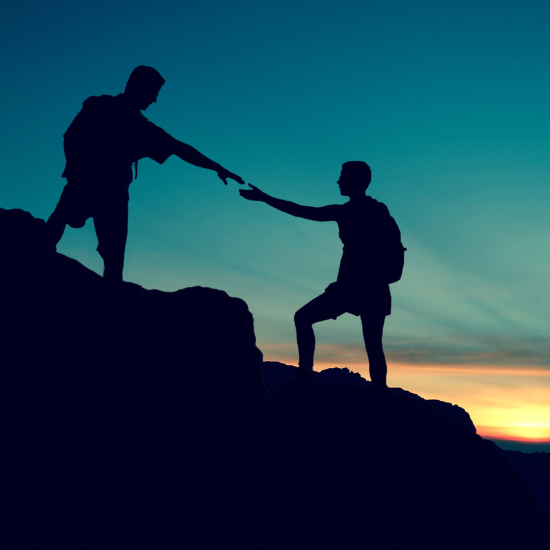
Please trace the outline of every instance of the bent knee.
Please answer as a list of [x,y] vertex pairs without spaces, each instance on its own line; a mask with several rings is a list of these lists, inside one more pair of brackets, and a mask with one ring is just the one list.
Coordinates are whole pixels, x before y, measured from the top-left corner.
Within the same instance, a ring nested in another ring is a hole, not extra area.
[[312,324],[309,320],[307,314],[304,310],[304,308],[299,309],[294,315],[294,322],[296,326],[300,325],[301,326],[305,325]]

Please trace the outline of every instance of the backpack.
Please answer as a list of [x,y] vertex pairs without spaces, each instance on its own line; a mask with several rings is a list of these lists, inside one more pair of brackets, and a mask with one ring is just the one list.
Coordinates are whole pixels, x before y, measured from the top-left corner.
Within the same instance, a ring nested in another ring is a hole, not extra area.
[[64,146],[67,163],[63,177],[73,174],[89,174],[95,172],[117,174],[122,178],[132,180],[130,169],[131,164],[136,161],[132,145],[135,132],[136,120],[143,116],[140,114],[132,116],[121,102],[121,96],[102,95],[90,97],[84,101],[83,107],[64,134]]
[[402,275],[404,264],[404,253],[406,249],[402,244],[399,227],[385,205],[377,201],[371,197],[367,197],[367,201],[363,206],[367,209],[358,215],[357,208],[350,203],[343,205],[342,213],[338,223],[340,231],[340,237],[344,245],[344,252],[339,273],[345,277],[361,272],[368,277],[389,284],[399,281]]
[[396,222],[392,216],[388,215],[384,222],[381,237],[383,244],[380,258],[385,281],[389,284],[395,283],[401,279],[404,266],[405,254],[406,249],[401,242],[401,232]]

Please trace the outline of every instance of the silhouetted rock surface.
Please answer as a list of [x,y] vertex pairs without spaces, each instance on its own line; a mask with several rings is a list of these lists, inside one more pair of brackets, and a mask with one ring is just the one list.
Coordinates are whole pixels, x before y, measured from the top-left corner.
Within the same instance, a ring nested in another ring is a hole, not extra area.
[[129,283],[114,289],[78,262],[49,250],[42,237],[43,223],[22,211],[0,211],[1,294],[2,368],[0,504],[2,508],[1,548],[77,549],[133,548],[504,548],[533,547],[548,538],[548,524],[525,482],[495,449],[421,400],[364,385],[324,384],[306,390],[291,382],[279,386],[270,400],[261,380],[262,356],[255,344],[252,316],[244,302],[217,290],[195,287],[172,293],[149,291]]
[[[350,384],[362,386],[372,386],[371,382],[363,378],[359,373],[351,371],[347,368],[339,368],[335,367],[317,372],[314,372],[315,380],[317,386],[324,384]],[[270,395],[280,386],[293,378],[297,371],[297,367],[278,362],[266,362],[263,363],[263,372],[264,382]],[[462,408],[456,405],[438,400],[425,400],[436,409],[473,433],[476,433],[476,429],[468,413]],[[413,398],[423,400],[420,396],[399,388],[392,388],[393,392]]]
[[255,344],[253,319],[244,301],[213,289],[194,287],[170,293],[144,289],[128,282],[118,288],[106,285],[102,278],[72,259],[53,252],[43,237],[44,222],[21,211],[0,210],[1,254],[2,406],[3,477],[0,481],[2,504],[10,510],[4,519],[10,546],[17,541],[20,548],[162,548],[177,535],[188,543],[214,546],[232,534],[245,544],[255,544],[258,532],[248,528],[250,522],[261,525],[261,507],[256,504],[254,468],[248,466],[258,452],[255,446],[244,458],[234,451],[240,440],[265,429],[268,395],[261,379],[262,355]]
[[[292,494],[289,504],[291,511],[307,525],[318,525],[327,548],[343,547],[360,548],[372,544],[377,548],[513,548],[548,543],[548,525],[525,481],[482,439],[449,419],[423,400],[410,398],[391,391],[380,391],[372,387],[342,384],[318,386],[312,393],[295,392],[290,381],[276,390],[272,398],[279,409],[278,418],[285,443],[277,445],[286,454],[278,460],[284,467],[278,484]],[[368,524],[366,540],[357,543],[355,525]],[[295,538],[307,546],[307,535],[296,533]],[[520,510],[519,500],[529,504]]]

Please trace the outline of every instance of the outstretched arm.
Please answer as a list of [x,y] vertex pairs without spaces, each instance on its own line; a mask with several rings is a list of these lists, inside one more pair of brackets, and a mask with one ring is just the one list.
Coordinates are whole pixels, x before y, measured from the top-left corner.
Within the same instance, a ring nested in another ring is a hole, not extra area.
[[249,184],[251,189],[240,190],[239,193],[247,200],[263,202],[278,210],[294,216],[314,221],[336,221],[340,205],[330,205],[322,207],[313,207],[300,205],[289,201],[278,199],[267,194],[251,184]]
[[199,167],[207,169],[214,170],[227,186],[227,178],[233,179],[239,183],[244,184],[243,178],[229,171],[207,157],[191,146],[176,140],[174,154],[186,162]]

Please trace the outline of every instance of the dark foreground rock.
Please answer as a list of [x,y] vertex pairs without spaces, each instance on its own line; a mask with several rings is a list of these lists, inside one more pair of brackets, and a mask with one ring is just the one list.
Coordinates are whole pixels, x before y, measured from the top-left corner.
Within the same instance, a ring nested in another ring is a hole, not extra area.
[[[335,367],[318,372],[314,372],[316,386],[320,386],[324,384],[349,384],[372,387],[372,383],[364,379],[359,373],[350,371],[348,368],[339,368]],[[297,371],[297,367],[278,362],[273,362],[265,361],[263,364],[263,376],[265,385],[270,395],[280,386],[294,377]],[[468,430],[475,434],[476,428],[469,415],[465,410],[457,405],[438,400],[424,400],[429,404]],[[416,399],[423,400],[420,396],[399,388],[392,388],[393,392]]]
[[196,287],[169,293],[145,289],[129,283],[114,288],[105,285],[103,279],[76,261],[50,250],[44,238],[44,223],[21,211],[0,211],[0,255],[2,262],[0,281],[2,368],[0,372],[1,440],[0,503],[3,509],[0,548],[166,548],[173,540],[212,547],[229,537],[253,547],[263,529],[249,529],[249,524],[263,525],[262,512],[255,490],[261,486],[248,462],[259,463],[256,446],[242,457],[242,443],[265,429],[268,396],[262,381],[262,354],[256,346],[252,317],[245,302],[218,290]]
[[[428,402],[403,396],[391,391],[380,392],[373,388],[350,385],[323,385],[307,393],[293,391],[290,383],[275,391],[273,397],[280,422],[284,422],[283,436],[285,443],[277,446],[288,454],[279,460],[287,469],[286,476],[293,488],[291,506],[295,515],[318,527],[329,547],[367,548],[368,543],[356,544],[357,526],[363,524],[369,541],[379,548],[423,547],[428,548],[513,548],[548,543],[548,527],[541,510],[524,480],[488,443],[437,411]],[[520,501],[526,504],[525,509],[518,505]]]
[[220,291],[196,287],[172,293],[149,291],[128,283],[113,289],[77,262],[49,250],[43,238],[43,223],[22,211],[0,211],[0,254],[3,262],[0,283],[2,351],[1,390],[0,547],[9,548],[103,549],[108,548],[460,548],[533,547],[547,542],[548,528],[541,510],[525,482],[502,456],[477,436],[421,400],[368,387],[340,384],[306,388],[291,382],[280,386],[270,399],[261,379],[262,357],[255,344],[252,316],[245,303]]
[[[540,452],[531,453],[503,450],[491,441],[485,440],[487,444],[491,446],[505,458],[525,480],[536,497],[548,522],[550,522],[550,453]],[[472,433],[476,434],[476,428],[469,415],[464,409],[456,405],[438,400],[425,400],[417,395],[399,388],[392,388],[393,393],[406,396],[423,401],[428,404]],[[331,368],[314,373],[316,386],[327,384],[349,384],[372,388],[372,382],[365,380],[358,372],[353,372],[346,368]],[[270,395],[274,393],[276,389],[292,379],[297,371],[297,367],[278,362],[264,361],[263,366],[264,383]]]

